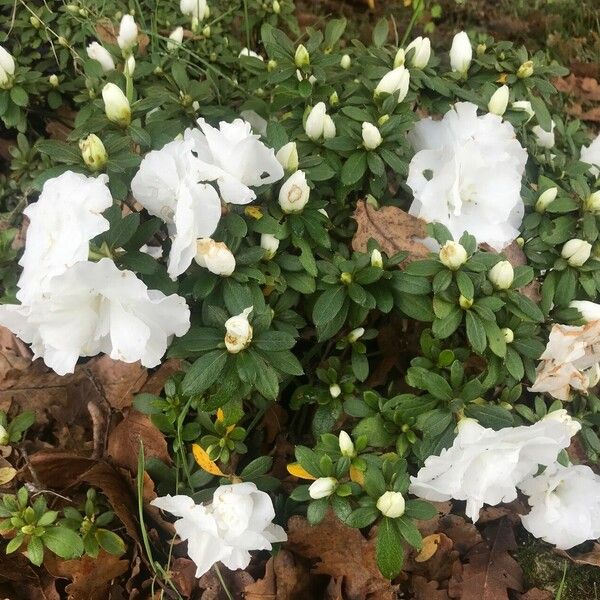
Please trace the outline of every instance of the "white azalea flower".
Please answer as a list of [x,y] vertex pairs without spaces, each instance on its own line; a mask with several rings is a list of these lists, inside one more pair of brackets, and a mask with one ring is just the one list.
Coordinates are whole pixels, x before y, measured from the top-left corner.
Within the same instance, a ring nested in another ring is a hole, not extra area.
[[165,145],[161,150],[148,152],[131,184],[133,196],[151,214],[160,218],[167,224],[172,243],[168,261],[168,273],[173,280],[187,269],[196,255],[196,239],[206,237],[210,237],[217,227],[221,216],[221,204],[216,190],[209,184],[201,183],[201,171],[206,168],[193,153],[194,146],[192,141],[176,140]]
[[417,123],[409,136],[416,152],[410,164],[407,182],[412,189],[415,198],[408,212],[429,222],[443,223],[458,240],[465,230],[475,236],[478,242],[488,244],[498,252],[517,237],[524,212],[520,191],[527,153],[517,140],[512,125],[496,115],[489,113],[478,117],[475,103],[458,103],[439,121],[426,118]]
[[542,147],[546,149],[550,149],[554,147],[555,143],[555,137],[554,130],[555,124],[552,120],[550,131],[547,131],[540,126],[536,125],[532,128],[532,132],[536,139],[537,144]]
[[572,301],[569,306],[572,308],[576,308],[581,314],[583,319],[587,322],[595,321],[600,319],[600,304],[589,301]]
[[259,491],[254,483],[246,482],[221,486],[214,493],[212,503],[206,506],[195,504],[192,498],[182,495],[157,498],[151,504],[180,518],[175,523],[176,532],[182,540],[187,540],[189,555],[196,565],[196,577],[200,577],[216,563],[221,562],[231,570],[246,568],[251,560],[250,550],[271,550],[274,543],[287,541],[287,535],[281,526],[272,523],[275,515],[271,499],[265,492]]
[[251,125],[252,131],[260,136],[266,136],[268,124],[266,120],[253,110],[245,110],[240,112],[241,118]]
[[597,178],[600,174],[600,135],[598,135],[591,143],[588,147],[582,146],[581,151],[580,160],[591,165],[590,172]]
[[193,141],[193,149],[199,160],[199,175],[201,180],[216,182],[222,199],[226,202],[236,204],[247,204],[256,198],[256,193],[249,188],[273,183],[282,178],[284,171],[275,156],[274,150],[264,145],[257,135],[252,134],[250,123],[238,118],[231,123],[220,122],[218,130],[199,118],[198,123],[199,129],[186,129],[183,139]]
[[433,501],[444,501],[452,499],[467,500],[466,513],[475,523],[484,504],[494,505],[514,500],[517,496],[516,487],[527,477],[535,473],[540,465],[549,465],[554,463],[560,450],[569,446],[573,421],[565,422],[555,419],[544,419],[530,426],[511,427],[496,431],[483,427],[472,419],[462,419],[458,427],[458,434],[450,448],[442,450],[441,455],[428,457],[416,477],[411,477],[410,492],[418,496]]
[[245,46],[240,52],[238,56],[238,58],[245,57],[252,57],[264,62],[264,58],[260,55],[254,51],[249,49]]
[[600,537],[600,478],[588,466],[572,465],[565,467],[556,462],[539,475],[528,479],[519,486],[524,493],[529,496],[528,501],[532,511],[521,517],[523,526],[534,536],[565,550],[584,542]]
[[112,56],[109,51],[97,42],[95,41],[87,46],[86,51],[89,58],[99,62],[104,72],[109,72],[115,69],[115,64]]
[[130,271],[120,271],[110,259],[103,259],[98,262],[78,262],[49,281],[42,295],[26,305],[5,305],[0,308],[0,324],[6,326],[25,342],[31,344],[35,358],[42,357],[47,365],[60,375],[72,372],[79,356],[93,356],[102,352],[114,359],[130,363],[140,360],[143,366],[151,368],[159,365],[172,335],[182,336],[190,327],[190,312],[183,298],[176,295],[166,296],[160,291],[150,289]]
[[574,389],[586,395],[589,388],[597,383],[596,368],[600,360],[600,320],[595,320],[580,326],[571,326],[559,324],[553,325],[545,351],[541,356],[537,371],[536,379],[530,391],[548,393],[552,396],[564,401],[570,400],[570,392]]
[[23,269],[18,285],[20,289],[16,297],[25,305],[43,292],[51,278],[62,273],[70,266],[80,261],[87,261],[89,253],[89,241],[101,233],[109,229],[109,221],[100,214],[112,205],[112,196],[107,186],[108,178],[105,174],[94,177],[87,177],[81,174],[68,171],[57,177],[46,181],[37,202],[30,205],[23,212],[29,219],[25,250],[19,262]]

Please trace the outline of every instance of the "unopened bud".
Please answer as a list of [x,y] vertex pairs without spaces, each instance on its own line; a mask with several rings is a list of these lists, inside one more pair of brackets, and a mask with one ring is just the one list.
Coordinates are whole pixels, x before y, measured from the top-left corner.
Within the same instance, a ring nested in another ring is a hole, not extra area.
[[566,259],[569,265],[575,267],[582,266],[590,257],[592,247],[590,243],[580,239],[574,238],[565,243],[562,249],[561,254],[564,259]]
[[397,518],[403,515],[405,511],[405,500],[400,492],[386,491],[377,501],[376,506],[383,515],[390,518]]
[[79,145],[82,157],[85,163],[89,168],[93,172],[101,170],[105,166],[108,159],[108,156],[104,145],[100,138],[94,134],[90,134],[87,138],[80,140]]
[[349,343],[353,344],[364,335],[365,331],[365,329],[361,327],[360,327],[353,330],[348,334],[347,338]]
[[339,435],[339,446],[342,456],[350,457],[350,458],[355,456],[355,447],[353,442],[349,434],[345,431],[341,431]]
[[348,54],[344,54],[340,62],[340,66],[345,70],[348,70],[351,66],[352,62],[351,58]]
[[512,264],[508,261],[504,260],[499,262],[492,267],[488,274],[489,279],[496,289],[503,290],[509,289],[514,279],[514,270]]
[[514,338],[514,333],[512,329],[508,328],[505,328],[501,329],[501,334],[502,332],[505,342],[505,343],[509,344],[513,342]]
[[465,248],[460,243],[448,240],[441,249],[439,253],[439,258],[443,265],[451,270],[456,271],[466,262],[468,257]]
[[529,60],[520,65],[517,72],[517,77],[522,79],[527,78],[532,76],[534,72],[534,65],[533,61]]
[[55,74],[53,74],[49,76],[48,81],[51,86],[55,88],[59,86],[59,80],[57,75]]
[[309,490],[309,494],[312,499],[319,499],[331,496],[334,492],[337,486],[338,482],[335,478],[331,477],[321,477],[316,480],[310,485]]
[[383,268],[383,258],[381,252],[376,248],[372,250],[371,255],[371,266],[378,268]]
[[471,308],[474,302],[473,299],[466,298],[466,297],[461,294],[459,298],[459,305],[463,310],[467,310]]
[[585,210],[594,214],[600,214],[600,190],[594,192],[588,196],[584,203],[584,208]]
[[551,187],[543,192],[539,197],[535,205],[535,210],[540,213],[544,212],[548,206],[550,204],[556,199],[558,192],[558,187]]
[[310,64],[310,56],[308,51],[304,45],[300,44],[297,48],[295,53],[294,60],[296,67],[301,68]]

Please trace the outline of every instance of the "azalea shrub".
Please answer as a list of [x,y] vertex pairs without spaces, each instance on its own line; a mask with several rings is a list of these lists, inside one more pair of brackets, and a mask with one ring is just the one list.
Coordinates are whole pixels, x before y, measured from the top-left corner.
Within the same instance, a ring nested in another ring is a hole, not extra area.
[[[154,369],[169,357],[181,361],[160,395],[138,394],[134,404],[168,437],[172,465],[140,454],[140,468],[152,477],[158,497],[151,503],[173,519],[199,577],[220,561],[231,569],[247,568],[253,550],[270,550],[286,539],[286,518],[299,512],[315,525],[331,510],[348,527],[376,530],[377,564],[390,580],[401,572],[406,544],[419,549],[423,541],[415,522],[436,516],[435,502],[451,500],[475,522],[482,507],[526,497],[531,508],[521,524],[534,535],[564,550],[600,536],[600,478],[583,461],[596,462],[600,453],[600,400],[594,389],[600,378],[600,188],[600,145],[578,121],[567,118],[551,79],[567,72],[540,53],[489,38],[475,45],[465,31],[455,34],[450,48],[433,49],[429,38],[394,31],[385,18],[375,26],[369,46],[347,34],[344,19],[326,19],[319,28],[298,29],[290,0],[242,3],[198,0],[164,3],[147,0],[126,5],[78,3],[52,8],[45,4],[16,11],[13,30],[0,34],[0,115],[5,126],[21,132],[12,162],[28,225],[24,249],[17,258],[11,244],[18,224],[0,234],[6,264],[0,320],[58,375],[72,373],[77,363],[99,353]],[[120,538],[98,531],[86,541],[77,532],[94,507],[66,512],[64,525],[41,501],[28,508],[25,492],[0,506],[4,530],[15,531],[10,550],[24,546],[37,565],[59,529],[74,546],[60,556],[125,549]],[[294,446],[282,471],[266,422],[287,414],[286,437]],[[54,110],[67,125],[64,134],[40,138],[35,114]],[[12,187],[2,194],[3,212],[19,215]]]

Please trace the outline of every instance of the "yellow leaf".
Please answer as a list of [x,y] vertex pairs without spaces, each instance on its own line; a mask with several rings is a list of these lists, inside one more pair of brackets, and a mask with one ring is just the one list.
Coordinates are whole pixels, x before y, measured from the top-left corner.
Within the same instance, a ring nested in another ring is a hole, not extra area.
[[260,220],[263,216],[263,212],[262,211],[259,207],[255,206],[247,206],[244,211],[246,215],[256,220]]
[[351,465],[349,470],[350,478],[352,481],[358,484],[362,487],[364,484],[364,472]]
[[217,411],[216,418],[217,422],[221,422],[224,421],[225,415],[224,416],[224,411],[220,408],[218,408]]
[[292,463],[287,465],[287,469],[290,474],[301,479],[313,480],[317,479],[309,473],[298,463]]
[[375,0],[367,0],[367,3],[370,9],[373,10],[375,9]]
[[194,457],[198,465],[205,471],[213,475],[220,476],[225,476],[225,475],[216,464],[216,463],[209,458],[208,454],[202,447],[197,444],[193,444],[192,447]]
[[498,78],[496,81],[498,83],[505,84],[507,80],[508,76],[508,74],[506,73],[502,73]]
[[438,548],[441,538],[440,534],[432,534],[425,537],[422,542],[422,547],[420,551],[415,557],[415,562],[425,562],[431,558],[436,552]]
[[0,485],[4,485],[10,482],[16,476],[17,472],[13,467],[2,467],[0,470]]

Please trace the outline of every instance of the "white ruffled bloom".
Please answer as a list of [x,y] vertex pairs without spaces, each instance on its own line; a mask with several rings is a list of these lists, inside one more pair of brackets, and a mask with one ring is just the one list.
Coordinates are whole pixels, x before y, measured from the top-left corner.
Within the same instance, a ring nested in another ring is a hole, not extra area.
[[410,78],[410,72],[402,65],[396,67],[385,75],[382,78],[374,90],[374,96],[376,97],[383,93],[394,94],[392,93],[399,92],[398,103],[404,100],[409,90]]
[[431,47],[430,38],[418,36],[406,46],[405,54],[408,54],[410,50],[414,50],[414,53],[410,62],[411,66],[415,68],[422,69],[426,67],[430,59],[431,53]]
[[132,193],[135,198],[149,213],[162,219],[167,225],[172,242],[168,263],[168,273],[173,280],[187,269],[196,255],[196,239],[210,237],[216,229],[221,216],[221,204],[217,192],[211,185],[200,182],[202,178],[201,173],[207,169],[193,153],[194,145],[191,140],[176,140],[165,145],[161,150],[149,152],[142,161],[140,167],[131,184]]
[[127,52],[137,43],[138,28],[132,15],[125,14],[121,20],[117,42],[122,51]]
[[534,392],[547,393],[554,397],[564,401],[570,400],[570,392],[575,389],[583,394],[587,394],[588,389],[597,383],[597,366],[600,361],[600,321],[596,320],[581,326],[572,326],[557,324],[553,325],[546,348],[540,358],[540,362],[537,368],[536,380],[530,390]]
[[199,21],[203,20],[206,14],[208,6],[206,0],[180,0],[180,9],[182,13],[187,16],[198,19]]
[[555,143],[555,137],[554,130],[555,124],[552,120],[550,131],[547,131],[538,125],[532,127],[532,132],[536,139],[537,144],[543,148],[550,149],[554,147]]
[[287,536],[282,527],[273,523],[275,513],[271,499],[265,492],[259,491],[254,483],[246,482],[220,486],[214,493],[212,502],[206,506],[196,504],[191,497],[182,495],[160,497],[153,500],[151,504],[180,518],[174,524],[177,533],[182,540],[187,540],[189,556],[196,565],[196,577],[200,577],[216,563],[221,561],[229,570],[246,569],[251,559],[250,550],[271,550],[274,543],[287,541]]
[[94,177],[87,177],[82,174],[67,171],[61,175],[46,181],[37,202],[28,206],[24,211],[29,220],[25,250],[19,262],[23,270],[18,282],[19,290],[16,297],[25,305],[42,294],[51,278],[61,274],[69,267],[78,262],[87,260],[89,253],[89,241],[109,229],[109,221],[100,214],[112,205],[112,197],[107,185],[109,179],[105,174]]
[[534,536],[565,550],[589,540],[600,538],[600,478],[586,465],[570,465],[566,467],[556,462],[539,475],[528,479],[518,487],[529,497],[528,502],[532,510],[521,518],[523,526]]
[[253,333],[253,329],[249,322],[248,318],[254,307],[248,307],[239,314],[229,318],[225,323],[226,334],[224,340],[228,353],[236,354],[248,347],[252,341]]
[[560,451],[569,445],[573,429],[572,424],[553,419],[546,418],[530,426],[510,427],[497,431],[483,427],[473,419],[462,419],[458,427],[458,434],[450,448],[442,450],[441,455],[428,457],[416,477],[411,477],[410,492],[422,498],[433,501],[467,500],[466,513],[474,522],[478,520],[480,510],[484,504],[495,505],[517,499],[517,487],[523,480],[536,472],[539,465],[549,465],[554,463]]
[[112,56],[109,51],[97,42],[95,41],[87,46],[86,50],[88,57],[100,63],[101,67],[104,72],[109,72],[115,69],[115,64]]
[[210,238],[202,238],[197,241],[197,252],[195,257],[195,261],[198,265],[207,269],[214,274],[222,276],[229,276],[234,272],[236,264],[234,256],[224,242],[217,242]]
[[173,335],[182,336],[190,327],[190,311],[182,297],[175,295],[166,296],[160,291],[149,289],[132,271],[120,271],[110,259],[103,259],[98,262],[78,262],[50,280],[41,295],[26,305],[4,305],[0,310],[0,324],[6,326],[25,342],[31,344],[34,358],[43,357],[45,363],[60,375],[73,372],[78,357],[105,353],[114,359],[130,363],[140,360],[143,366],[150,368],[159,364]]
[[581,161],[591,165],[590,172],[597,178],[600,174],[600,135],[598,135],[591,143],[588,147],[582,146],[580,158]]
[[198,158],[200,179],[204,181],[214,181],[224,202],[236,204],[246,204],[256,199],[256,193],[249,188],[273,183],[282,178],[284,173],[282,168],[275,156],[274,150],[261,142],[259,136],[252,133],[251,124],[241,119],[235,119],[232,123],[220,122],[218,129],[210,125],[203,119],[198,119],[199,128],[187,129],[183,139],[193,141],[193,149]]
[[450,52],[450,60],[452,71],[463,73],[467,72],[472,59],[473,52],[470,40],[466,32],[463,31],[456,34],[453,39]]
[[310,188],[306,180],[305,174],[302,170],[298,170],[289,177],[282,186],[279,193],[278,201],[281,208],[287,214],[297,213],[301,212],[308,202],[310,194]]
[[517,237],[524,212],[524,206],[521,197],[521,180],[527,159],[527,153],[517,140],[512,125],[496,115],[489,113],[478,117],[475,103],[458,103],[439,121],[426,118],[417,123],[409,136],[416,152],[410,164],[407,182],[413,191],[415,199],[410,208],[410,213],[427,221],[443,223],[457,240],[466,231],[475,236],[479,243],[486,243],[499,252]]

